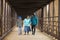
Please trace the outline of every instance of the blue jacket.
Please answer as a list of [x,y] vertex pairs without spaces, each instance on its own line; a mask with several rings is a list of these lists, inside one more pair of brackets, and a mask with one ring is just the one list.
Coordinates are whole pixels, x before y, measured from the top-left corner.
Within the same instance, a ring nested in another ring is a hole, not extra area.
[[22,27],[22,22],[23,24],[22,20],[20,20],[18,19],[16,23],[17,23],[17,26]]
[[23,23],[24,21],[24,26],[30,26],[31,22],[30,19],[24,19]]
[[32,16],[31,19],[31,24],[33,25],[37,25],[38,23],[38,17],[36,16]]

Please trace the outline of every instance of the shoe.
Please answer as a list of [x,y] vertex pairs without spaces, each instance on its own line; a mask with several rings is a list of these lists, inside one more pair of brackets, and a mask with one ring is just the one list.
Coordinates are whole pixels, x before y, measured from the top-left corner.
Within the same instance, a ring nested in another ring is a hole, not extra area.
[[32,33],[32,35],[35,35],[35,33]]
[[33,33],[32,34],[33,36]]
[[26,35],[25,33],[24,35]]
[[26,34],[29,35],[29,33]]

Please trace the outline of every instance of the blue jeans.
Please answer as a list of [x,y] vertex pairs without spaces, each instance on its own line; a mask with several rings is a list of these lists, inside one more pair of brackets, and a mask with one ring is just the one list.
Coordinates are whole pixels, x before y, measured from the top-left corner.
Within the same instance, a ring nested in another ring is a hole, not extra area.
[[18,27],[18,34],[22,34],[22,27]]
[[30,26],[25,26],[24,30],[25,32],[29,32],[30,30]]

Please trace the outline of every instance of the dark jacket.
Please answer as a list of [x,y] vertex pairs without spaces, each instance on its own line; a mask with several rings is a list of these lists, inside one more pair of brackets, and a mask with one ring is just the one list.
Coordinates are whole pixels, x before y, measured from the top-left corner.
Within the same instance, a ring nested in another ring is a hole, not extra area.
[[38,17],[34,15],[34,16],[31,17],[31,24],[33,25],[37,25],[38,23]]

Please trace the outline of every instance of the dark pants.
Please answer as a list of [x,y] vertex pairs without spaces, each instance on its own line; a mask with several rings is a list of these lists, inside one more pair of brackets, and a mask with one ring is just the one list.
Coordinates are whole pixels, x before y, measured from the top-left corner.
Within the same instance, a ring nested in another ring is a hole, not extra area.
[[32,34],[35,34],[36,28],[35,26],[37,25],[32,25]]

